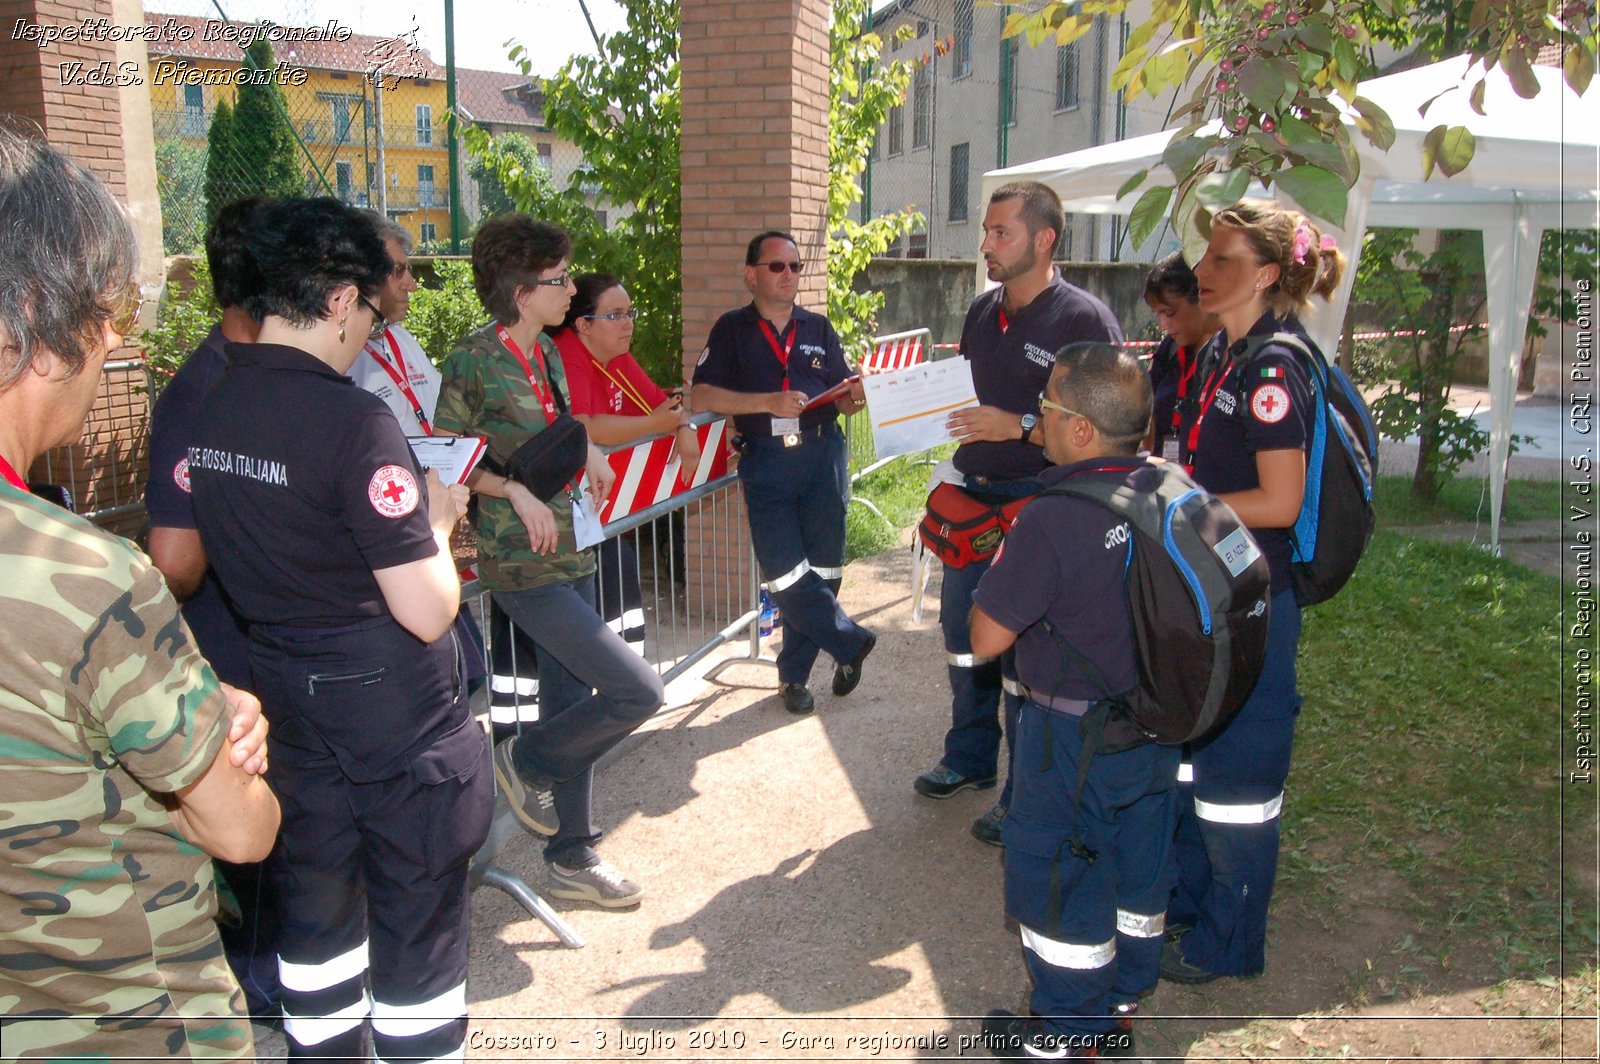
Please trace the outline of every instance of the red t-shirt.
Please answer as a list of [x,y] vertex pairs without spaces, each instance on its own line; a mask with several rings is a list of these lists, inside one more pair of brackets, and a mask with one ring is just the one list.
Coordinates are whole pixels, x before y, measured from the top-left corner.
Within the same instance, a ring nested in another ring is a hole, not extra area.
[[647,416],[667,398],[666,393],[650,379],[629,353],[622,354],[603,366],[598,363],[575,330],[564,330],[554,338],[565,371],[572,413],[576,415],[610,414],[628,416]]

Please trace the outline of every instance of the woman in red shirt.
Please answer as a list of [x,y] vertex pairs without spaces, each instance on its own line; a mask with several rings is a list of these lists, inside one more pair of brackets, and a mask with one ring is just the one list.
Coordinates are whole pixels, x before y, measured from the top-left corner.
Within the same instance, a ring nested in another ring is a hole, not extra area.
[[[584,425],[593,444],[612,447],[646,437],[673,433],[680,479],[687,483],[700,463],[701,449],[679,395],[668,395],[645,373],[630,353],[636,313],[621,280],[609,274],[589,273],[575,277],[576,292],[560,329],[552,332],[567,378],[572,415]],[[634,546],[625,539],[608,539],[599,548],[601,615],[636,649],[643,653],[644,625]],[[675,545],[671,556],[681,558],[681,550]],[[681,579],[681,564],[673,577]],[[681,530],[673,536],[681,544]]]

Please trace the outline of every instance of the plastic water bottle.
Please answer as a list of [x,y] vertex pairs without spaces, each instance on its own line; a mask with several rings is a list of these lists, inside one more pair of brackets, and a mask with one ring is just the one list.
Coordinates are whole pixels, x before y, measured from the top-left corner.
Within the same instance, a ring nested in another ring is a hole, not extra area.
[[773,634],[780,612],[771,598],[766,585],[762,584],[760,588],[760,599],[759,632],[760,637],[765,638]]

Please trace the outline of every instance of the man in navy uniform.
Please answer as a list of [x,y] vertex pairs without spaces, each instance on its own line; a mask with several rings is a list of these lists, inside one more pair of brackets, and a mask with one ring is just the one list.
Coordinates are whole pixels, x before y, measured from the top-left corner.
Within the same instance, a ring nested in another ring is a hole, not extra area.
[[[1175,874],[1171,843],[1176,817],[1175,775],[1180,749],[1152,744],[1093,756],[1079,793],[1082,715],[1106,694],[1099,680],[1118,693],[1134,687],[1138,673],[1124,582],[1131,540],[1125,523],[1097,502],[1064,496],[1042,496],[1025,507],[976,591],[969,624],[975,652],[995,657],[1013,648],[1023,701],[1013,740],[1013,802],[1004,823],[1006,912],[1019,925],[1026,963],[1033,982],[1030,1018],[992,1012],[983,1025],[986,1045],[995,1056],[1021,1058],[1132,1056],[1131,1006],[1156,983],[1167,899]],[[1148,377],[1136,359],[1108,344],[1078,344],[1059,351],[1047,392],[1038,396],[1044,451],[1054,466],[1040,477],[1045,487],[1082,476],[1124,480],[1150,421],[1152,401]],[[1057,636],[1093,665],[1097,678],[1057,645]]]
[[[153,406],[149,428],[150,474],[144,498],[150,521],[148,552],[174,595],[202,653],[226,684],[253,691],[245,626],[223,594],[202,547],[193,511],[188,453],[193,428],[204,399],[227,367],[226,342],[254,342],[260,329],[242,305],[251,288],[254,266],[245,242],[259,210],[270,198],[256,195],[223,205],[206,234],[206,254],[214,296],[223,316],[168,383]],[[245,992],[250,1014],[269,1023],[277,1015],[276,917],[263,864],[239,865],[218,861],[219,870],[238,905],[237,916],[229,912],[218,922],[229,963]]]
[[[1034,494],[1047,463],[1036,428],[1037,398],[1049,378],[1056,351],[1070,343],[1086,341],[1122,342],[1121,328],[1104,302],[1064,280],[1052,260],[1066,223],[1056,192],[1037,182],[1015,182],[993,192],[984,218],[982,250],[989,279],[1001,285],[981,295],[968,310],[960,342],[960,354],[970,361],[979,406],[960,410],[948,422],[960,444],[953,461],[968,493],[992,505]],[[914,781],[918,794],[942,800],[969,788],[988,789],[996,784],[1001,733],[1000,708],[1004,681],[1007,734],[1011,731],[1019,703],[1010,660],[976,653],[966,625],[974,591],[992,559],[983,558],[963,568],[944,567],[940,614],[952,697],[952,718],[940,763]],[[974,836],[997,846],[1011,788],[1009,779],[999,801],[971,826]]]
[[859,380],[837,401],[808,410],[810,399],[843,382],[851,374],[838,336],[826,318],[795,305],[802,262],[792,235],[768,230],[751,239],[747,248],[743,278],[753,297],[751,304],[723,315],[714,326],[695,371],[691,396],[693,408],[731,415],[744,443],[739,469],[756,557],[773,599],[781,611],[784,635],[777,661],[782,701],[790,713],[808,713],[815,707],[807,679],[820,650],[836,660],[832,690],[837,697],[851,693],[860,681],[863,663],[876,644],[875,635],[849,618],[837,603],[845,546],[846,450],[836,415],[860,410],[865,396]]

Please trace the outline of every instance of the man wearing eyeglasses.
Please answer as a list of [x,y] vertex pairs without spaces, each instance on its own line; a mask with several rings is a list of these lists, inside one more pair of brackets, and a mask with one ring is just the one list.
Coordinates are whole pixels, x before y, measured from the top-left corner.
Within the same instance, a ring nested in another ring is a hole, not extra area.
[[753,296],[751,303],[720,317],[694,370],[692,406],[732,416],[742,439],[739,469],[755,552],[770,594],[782,613],[783,638],[777,661],[782,702],[789,712],[802,715],[815,709],[808,678],[819,652],[826,652],[836,663],[832,687],[835,696],[849,695],[860,682],[863,664],[877,638],[845,614],[838,602],[845,544],[846,450],[836,416],[861,409],[865,394],[858,380],[836,402],[810,407],[811,400],[852,376],[836,332],[826,318],[796,306],[799,274],[804,267],[791,234],[770,230],[756,235],[747,246],[743,279]]
[[370,338],[348,373],[358,386],[378,396],[392,410],[407,436],[432,435],[432,424],[441,377],[413,335],[401,325],[408,314],[410,295],[419,288],[409,266],[412,237],[405,228],[381,213],[370,212],[394,264],[394,272],[379,293],[378,307],[383,323],[382,330]]
[[[949,418],[948,428],[960,444],[953,458],[955,485],[985,505],[997,507],[1038,493],[1038,477],[1048,465],[1036,433],[1037,397],[1046,385],[1058,350],[1073,342],[1122,342],[1122,331],[1112,312],[1095,296],[1066,282],[1053,262],[1066,222],[1057,193],[1039,182],[1014,182],[993,192],[984,219],[981,249],[989,279],[1000,285],[979,296],[968,310],[960,341],[960,355],[970,361],[979,406],[959,410]],[[967,621],[973,593],[998,547],[998,540],[966,566],[944,566],[940,617],[952,697],[952,718],[940,763],[914,780],[914,790],[929,798],[946,799],[966,789],[988,790],[997,784],[1003,690],[1006,735],[1012,734],[1019,705],[1011,656],[986,656],[973,651]],[[982,842],[998,846],[1011,791],[1009,776],[998,802],[972,825],[972,834]]]
[[[1168,896],[1176,875],[1173,852],[1179,748],[1149,743],[1128,749],[1086,757],[1081,718],[1106,690],[1127,691],[1138,680],[1132,624],[1124,585],[1129,548],[1127,523],[1095,501],[1046,494],[1025,506],[974,593],[969,630],[975,652],[995,657],[1013,649],[1023,700],[1013,741],[1013,806],[1004,822],[1006,915],[1018,924],[1032,988],[1028,1018],[996,1010],[982,1023],[986,1049],[999,1058],[1133,1056],[1132,1021],[1140,996],[1155,986]],[[1036,397],[1037,429],[1049,467],[1039,479],[1045,488],[1078,478],[1125,481],[1151,418],[1152,400],[1148,376],[1134,357],[1107,343],[1082,343],[1059,351],[1047,389]]]

